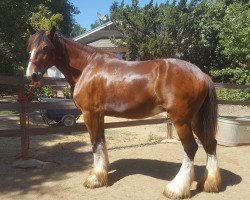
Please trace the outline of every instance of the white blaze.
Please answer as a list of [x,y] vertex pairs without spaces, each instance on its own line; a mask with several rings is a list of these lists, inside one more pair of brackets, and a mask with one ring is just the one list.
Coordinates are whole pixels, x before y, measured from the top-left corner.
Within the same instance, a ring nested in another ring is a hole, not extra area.
[[[29,77],[35,72],[35,68],[34,64],[30,61],[29,60],[28,66],[26,72],[26,76]],[[31,52],[30,60],[31,58],[31,60],[34,59],[35,51],[37,49],[34,48]]]

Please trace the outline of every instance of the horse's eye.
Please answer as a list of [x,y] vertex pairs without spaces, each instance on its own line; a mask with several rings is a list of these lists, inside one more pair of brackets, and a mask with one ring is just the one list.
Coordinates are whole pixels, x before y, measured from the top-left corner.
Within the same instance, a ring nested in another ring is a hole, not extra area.
[[43,49],[44,54],[45,53],[49,53],[49,47],[48,46],[44,46]]

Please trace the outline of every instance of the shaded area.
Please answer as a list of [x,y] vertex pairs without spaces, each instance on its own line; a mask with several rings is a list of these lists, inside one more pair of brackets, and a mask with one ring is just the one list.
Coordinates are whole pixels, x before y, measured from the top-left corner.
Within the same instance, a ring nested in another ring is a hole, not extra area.
[[[54,195],[54,190],[52,189],[48,192],[48,188],[52,188],[50,181],[56,189],[55,192],[58,192],[58,188],[69,191],[69,193],[77,191],[70,187],[72,177],[81,176],[82,180],[78,179],[77,183],[82,184],[87,175],[88,172],[91,168],[93,160],[93,156],[91,152],[91,147],[88,143],[83,141],[80,133],[69,136],[58,135],[40,136],[32,137],[31,142],[31,148],[30,153],[31,157],[47,162],[46,166],[40,169],[33,169],[25,170],[12,168],[11,165],[15,159],[14,154],[19,151],[19,147],[17,145],[17,139],[8,139],[4,148],[3,145],[3,140],[0,140],[0,175],[1,193],[10,195],[14,192],[15,197],[33,192],[40,195],[47,194]],[[119,180],[132,175],[140,174],[162,180],[171,181],[178,172],[181,166],[181,162],[160,161],[160,157],[159,160],[151,159],[123,159],[117,160],[111,163],[111,167],[109,175],[109,186],[119,186]],[[222,179],[222,184],[221,191],[225,191],[228,186],[239,184],[242,180],[240,176],[234,172],[225,169],[221,169]],[[206,166],[195,166],[196,180],[200,180],[202,177]],[[115,157],[121,158],[126,155],[121,149],[118,153],[114,153]],[[190,193],[194,196],[199,193],[196,189]],[[158,150],[158,148],[162,148],[162,146],[154,146],[151,148]],[[130,151],[136,151],[135,145]],[[177,147],[172,150],[175,150],[180,147],[173,145],[172,147]],[[111,190],[117,187],[110,187]],[[78,172],[74,174],[70,174],[73,172]]]
[[0,126],[0,130],[12,129],[14,128],[18,129],[20,128],[20,124],[19,115],[3,116],[4,115],[0,116],[0,120],[1,122]]
[[[20,195],[25,194],[31,191],[42,194],[44,192],[41,188],[42,184],[47,182],[52,181],[66,180],[69,173],[77,171],[82,171],[86,169],[90,169],[92,162],[93,157],[91,152],[84,152],[78,149],[83,147],[86,143],[78,141],[71,141],[67,143],[58,143],[52,146],[42,146],[46,139],[44,137],[42,142],[39,137],[32,141],[32,147],[30,151],[30,155],[31,157],[45,162],[46,164],[43,168],[39,169],[18,169],[12,167],[12,163],[16,160],[13,154],[13,150],[10,152],[4,152],[0,153],[0,174],[1,192],[4,193],[14,192],[17,191]],[[51,137],[47,139],[52,141],[58,138],[55,136],[51,136]],[[9,144],[16,149],[19,149],[13,144]],[[12,154],[12,157],[8,156]]]
[[[130,175],[140,174],[148,176],[159,179],[171,181],[175,176],[178,172],[181,166],[181,163],[168,162],[164,161],[144,159],[122,159],[112,163],[109,176],[109,186],[113,185],[121,179]],[[239,184],[243,180],[240,176],[232,172],[225,169],[221,169],[222,183],[220,191],[225,191],[228,186]],[[205,170],[205,166],[195,166],[195,174],[196,176],[195,180],[199,181],[203,176]],[[198,191],[193,191],[192,196],[198,193]]]

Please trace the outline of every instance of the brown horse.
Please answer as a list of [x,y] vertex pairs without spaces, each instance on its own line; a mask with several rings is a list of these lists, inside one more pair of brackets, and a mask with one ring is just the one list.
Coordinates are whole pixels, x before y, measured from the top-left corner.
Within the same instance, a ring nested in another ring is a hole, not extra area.
[[219,169],[216,154],[216,141],[215,137],[217,122],[217,102],[215,90],[213,83],[209,77],[193,64],[177,59],[167,59],[144,61],[123,61],[118,59],[113,55],[91,47],[73,41],[57,35],[54,28],[49,31],[41,30],[37,32],[30,28],[31,34],[28,45],[28,49],[31,53],[26,75],[34,82],[39,81],[45,71],[50,67],[54,65],[63,73],[71,86],[73,90],[73,99],[78,108],[82,111],[85,123],[89,132],[93,150],[94,159],[93,168],[90,174],[84,183],[87,188],[95,188],[108,185],[108,178],[109,162],[104,133],[104,115],[129,118],[143,118],[152,116],[166,111],[176,129],[184,149],[184,159],[180,170],[176,176],[165,188],[164,193],[167,197],[174,198],[185,198],[190,196],[190,186],[194,178],[194,167],[193,160],[198,147],[195,141],[193,133],[195,133],[201,142],[207,154],[207,164],[203,179],[198,184],[198,188],[207,192],[217,192],[221,181]]

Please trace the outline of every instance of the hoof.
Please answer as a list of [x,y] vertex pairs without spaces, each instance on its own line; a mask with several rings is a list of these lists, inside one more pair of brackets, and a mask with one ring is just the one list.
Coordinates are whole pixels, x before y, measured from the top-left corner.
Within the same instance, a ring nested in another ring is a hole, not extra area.
[[167,198],[174,199],[182,199],[189,198],[190,196],[190,190],[188,189],[189,190],[185,190],[178,188],[174,188],[172,184],[171,186],[171,183],[167,185],[163,193]]
[[220,173],[218,170],[215,174],[211,175],[208,176],[206,171],[205,174],[202,180],[197,184],[197,188],[198,190],[210,193],[215,193],[219,192],[219,188],[221,184],[221,178]]
[[91,172],[89,176],[87,178],[83,185],[84,185],[84,187],[92,189],[100,187],[107,186],[108,180],[108,173],[106,172],[98,172],[95,171]]

